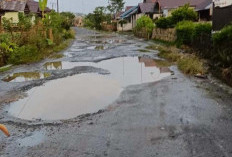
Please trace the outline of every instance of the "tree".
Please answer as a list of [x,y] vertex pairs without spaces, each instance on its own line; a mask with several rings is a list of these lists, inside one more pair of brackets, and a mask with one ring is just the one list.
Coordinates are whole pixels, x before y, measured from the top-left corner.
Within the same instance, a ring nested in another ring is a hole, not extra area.
[[125,2],[123,1],[125,0],[109,0],[109,6],[108,4],[107,8],[110,12],[114,14],[121,11],[124,7]]
[[179,8],[172,12],[172,20],[174,24],[176,24],[181,21],[196,21],[197,19],[197,13],[193,10],[195,9],[190,8],[190,6],[191,5],[188,4],[184,5],[185,6]]
[[44,19],[45,14],[44,13],[47,6],[47,0],[39,0],[39,5],[40,9],[42,12],[42,18]]

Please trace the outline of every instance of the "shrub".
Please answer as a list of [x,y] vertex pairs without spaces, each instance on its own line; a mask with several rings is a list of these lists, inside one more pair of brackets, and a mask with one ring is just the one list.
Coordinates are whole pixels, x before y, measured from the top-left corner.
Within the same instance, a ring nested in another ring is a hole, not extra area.
[[206,72],[206,70],[205,70],[203,62],[197,57],[196,56],[188,55],[190,56],[185,56],[178,60],[177,64],[179,69],[185,73],[186,74],[192,74],[190,75],[199,74],[205,74]]
[[195,27],[195,24],[193,22],[189,21],[181,21],[183,22],[179,22],[176,27],[177,41],[177,45],[179,46],[183,44],[187,45],[191,45],[193,35]]
[[36,46],[32,45],[24,45],[26,46],[18,47],[12,52],[11,53],[9,57],[9,63],[16,64],[28,63],[29,62],[37,61],[39,59],[35,56],[38,56],[38,48],[37,50]]
[[195,27],[193,35],[193,39],[195,39],[200,36],[205,35],[211,35],[212,29],[212,25],[209,23],[198,23],[200,24],[195,24]]
[[197,13],[191,8],[190,8],[189,4],[188,4],[184,5],[184,6],[177,9],[173,11],[171,15],[172,17],[172,21],[176,24],[181,21],[196,21],[197,19]]
[[171,15],[170,17],[165,17],[167,18],[162,17],[157,20],[156,19],[155,25],[156,23],[156,27],[161,28],[165,28],[163,29],[168,28],[173,28],[174,26],[174,24],[172,20],[172,19]]
[[143,16],[137,20],[136,23],[136,27],[134,29],[135,32],[142,31],[140,30],[145,30],[149,37],[151,35],[153,30],[154,26],[152,19],[147,16]]
[[207,58],[211,57],[212,53],[212,25],[209,23],[197,23],[199,24],[195,24],[192,40],[192,44],[193,48],[197,50],[196,52],[201,56]]
[[223,67],[228,68],[226,67],[231,67],[232,59],[232,46],[231,48],[232,42],[232,25],[229,25],[224,28],[219,32],[214,34],[213,37],[214,54],[213,58],[215,62],[216,61]]
[[157,27],[160,28],[171,28],[175,27],[175,26],[178,22],[185,21],[196,21],[197,19],[197,14],[194,10],[189,7],[189,4],[187,4],[182,7],[180,7],[172,12],[171,16],[167,17],[163,17],[159,19],[155,22]]

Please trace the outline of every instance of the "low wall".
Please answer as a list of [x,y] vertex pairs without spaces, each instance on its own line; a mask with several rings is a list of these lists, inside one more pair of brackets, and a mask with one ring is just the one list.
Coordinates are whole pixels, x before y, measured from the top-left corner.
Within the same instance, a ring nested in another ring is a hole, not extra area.
[[102,27],[103,30],[106,31],[116,31],[117,29],[117,27],[113,24],[103,24]]
[[153,28],[152,39],[164,40],[165,41],[173,42],[175,41],[177,37],[176,34],[176,30],[174,28],[164,29],[159,28],[155,28],[154,30]]

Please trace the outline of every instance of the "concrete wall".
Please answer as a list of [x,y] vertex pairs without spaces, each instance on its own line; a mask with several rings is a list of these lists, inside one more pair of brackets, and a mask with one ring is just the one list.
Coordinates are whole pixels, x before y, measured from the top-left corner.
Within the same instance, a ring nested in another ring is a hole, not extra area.
[[176,38],[176,30],[173,28],[165,29],[155,28],[153,31],[152,35],[152,39],[156,39],[161,40],[172,42],[176,40],[177,36]]
[[120,23],[117,23],[117,31],[131,31],[132,29],[132,22],[124,24],[121,25]]
[[19,21],[18,16],[18,12],[6,12],[4,16],[2,16],[2,20],[5,16],[6,19],[8,19],[12,18],[12,22],[14,23],[18,23]]

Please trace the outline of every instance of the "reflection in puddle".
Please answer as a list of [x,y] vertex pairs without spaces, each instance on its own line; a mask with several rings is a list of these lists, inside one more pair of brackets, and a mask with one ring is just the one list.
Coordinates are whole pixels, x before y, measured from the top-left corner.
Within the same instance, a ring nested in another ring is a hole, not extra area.
[[4,77],[3,81],[8,82],[22,82],[35,80],[42,79],[46,78],[51,76],[50,73],[46,73],[34,72],[22,72],[20,73],[16,73],[9,75],[5,78]]
[[51,81],[42,86],[28,90],[28,97],[20,100],[10,105],[9,113],[14,116],[23,119],[32,120],[36,119],[51,120],[66,119],[73,118],[79,115],[87,113],[92,113],[102,109],[117,99],[123,88],[129,85],[133,85],[148,82],[152,82],[160,80],[171,75],[169,68],[159,68],[154,60],[150,59],[134,57],[123,57],[103,61],[98,63],[86,62],[79,63],[77,62],[61,62],[47,63],[44,65],[46,69],[50,70],[71,68],[77,66],[92,66],[108,70],[110,73],[109,75],[89,74],[82,74]]
[[147,58],[139,57],[123,57],[119,58],[116,58],[103,61],[99,62],[100,63],[86,62],[49,62],[44,65],[45,69],[49,70],[70,69],[71,69],[78,66],[92,66],[108,70],[110,73],[109,77],[110,77],[117,80],[121,83],[123,87],[130,85],[156,81],[168,76],[170,76],[170,72],[169,68],[165,67],[157,67],[159,66],[156,62],[155,60]]
[[94,74],[82,74],[52,81],[47,83],[43,86],[38,87],[28,91],[28,97],[20,100],[10,105],[9,113],[14,116],[23,119],[31,120],[38,119],[54,120],[59,119],[67,119],[75,117],[81,114],[96,112],[101,109],[113,102],[119,95],[121,91],[121,88],[117,81],[108,78],[100,75]]

